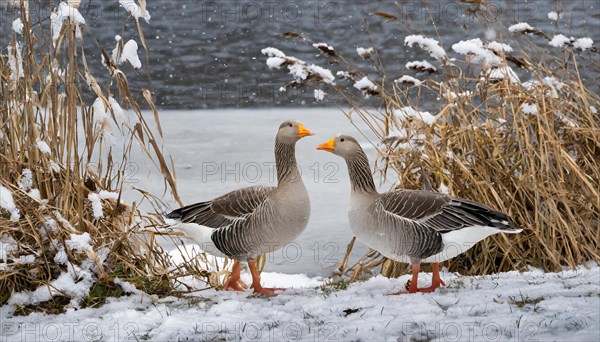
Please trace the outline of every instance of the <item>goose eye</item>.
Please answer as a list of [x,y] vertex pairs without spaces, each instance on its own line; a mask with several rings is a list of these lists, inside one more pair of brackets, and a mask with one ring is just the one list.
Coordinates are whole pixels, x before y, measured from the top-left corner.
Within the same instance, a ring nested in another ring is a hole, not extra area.
[[288,124],[289,127],[293,127],[293,124],[291,123]]
[[344,140],[346,139],[342,138],[341,137],[340,142],[344,142]]

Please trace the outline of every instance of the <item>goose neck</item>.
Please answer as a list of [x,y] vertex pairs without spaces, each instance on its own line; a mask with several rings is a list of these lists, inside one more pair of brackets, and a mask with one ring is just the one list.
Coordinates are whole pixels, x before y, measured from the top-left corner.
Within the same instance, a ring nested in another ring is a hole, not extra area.
[[300,181],[301,177],[297,164],[295,154],[295,143],[284,142],[277,139],[275,146],[275,158],[277,177],[279,186]]
[[368,193],[366,194],[377,193],[371,172],[368,159],[364,151],[361,151],[350,158],[346,159],[353,194],[359,194]]

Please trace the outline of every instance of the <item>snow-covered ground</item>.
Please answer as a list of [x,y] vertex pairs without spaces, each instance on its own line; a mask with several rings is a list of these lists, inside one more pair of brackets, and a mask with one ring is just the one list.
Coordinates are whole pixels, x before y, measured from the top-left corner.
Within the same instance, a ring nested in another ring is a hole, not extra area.
[[[430,294],[386,296],[388,292],[401,290],[409,278],[408,274],[395,280],[378,276],[364,282],[352,284],[345,290],[325,292],[320,288],[321,278],[272,273],[262,274],[265,285],[292,287],[273,298],[256,297],[249,292],[242,293],[218,291],[211,289],[197,292],[185,298],[172,297],[157,299],[138,294],[111,300],[102,307],[95,309],[70,309],[65,314],[53,315],[35,313],[25,317],[12,315],[10,306],[0,308],[1,341],[61,341],[65,340],[106,341],[120,340],[187,341],[221,340],[268,341],[305,340],[316,341],[377,340],[398,341],[600,341],[600,267],[594,264],[590,270],[582,267],[557,273],[545,273],[537,269],[524,273],[512,272],[486,276],[463,276],[443,272],[447,287]],[[420,286],[429,285],[430,275],[425,274],[421,277]],[[249,281],[247,273],[242,279]]]

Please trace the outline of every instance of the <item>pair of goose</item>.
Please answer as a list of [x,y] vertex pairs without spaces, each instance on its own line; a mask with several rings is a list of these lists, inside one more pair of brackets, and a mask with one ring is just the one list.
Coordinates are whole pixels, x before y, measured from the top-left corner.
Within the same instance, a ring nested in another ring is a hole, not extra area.
[[[377,192],[371,173],[368,158],[355,138],[345,135],[339,135],[318,146],[317,149],[327,151],[344,158],[347,164],[351,183],[351,202],[349,212],[349,220],[353,233],[368,246],[390,259],[412,264],[412,278],[407,293],[431,292],[445,283],[439,277],[439,263],[463,253],[479,241],[498,232],[517,233],[522,230],[509,225],[507,215],[475,202],[429,191],[399,190],[381,194]],[[310,202],[308,193],[300,175],[295,156],[295,143],[301,139],[314,134],[297,121],[285,121],[279,127],[275,142],[275,158],[278,183],[276,187],[254,186],[233,191],[209,201],[193,204],[173,211],[166,216],[178,221],[174,228],[182,230],[205,251],[210,254],[234,259],[232,271],[224,282],[224,289],[242,291],[248,287],[240,281],[241,260],[246,260],[251,273],[254,292],[273,297],[274,291],[283,289],[262,287],[256,267],[256,257],[281,248],[299,236],[307,226],[310,214]],[[432,263],[433,277],[431,287],[417,288],[420,266],[423,262]]]

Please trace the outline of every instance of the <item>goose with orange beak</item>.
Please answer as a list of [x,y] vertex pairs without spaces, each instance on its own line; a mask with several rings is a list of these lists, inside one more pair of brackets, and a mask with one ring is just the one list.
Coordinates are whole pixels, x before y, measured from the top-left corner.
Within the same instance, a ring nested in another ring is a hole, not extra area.
[[[356,139],[347,135],[339,135],[318,146],[318,150],[328,151],[345,159],[348,168],[351,185],[351,202],[348,214],[351,228],[357,238],[390,259],[412,264],[412,279],[408,288],[408,293],[423,292],[432,292],[444,283],[439,277],[439,263],[461,254],[488,236],[498,233],[520,233],[521,229],[511,226],[507,215],[475,202],[429,191],[409,190],[397,190],[381,194],[377,192],[370,169],[368,158]],[[420,265],[422,263],[432,263],[433,277],[431,286],[423,288],[417,287]],[[393,294],[406,293],[402,291]]]
[[279,127],[275,141],[275,160],[278,183],[276,187],[256,186],[248,187],[227,193],[212,200],[189,205],[173,211],[165,216],[174,221],[173,228],[181,230],[199,245],[201,249],[210,254],[234,259],[232,271],[224,283],[224,289],[242,291],[248,287],[240,281],[240,261],[247,261],[252,277],[252,286],[254,292],[273,297],[275,291],[284,289],[262,287],[256,267],[256,258],[261,255],[278,250],[298,237],[306,228],[310,214],[310,202],[307,190],[303,182],[296,162],[295,149],[296,142],[303,138],[314,134],[298,121],[285,121]]

